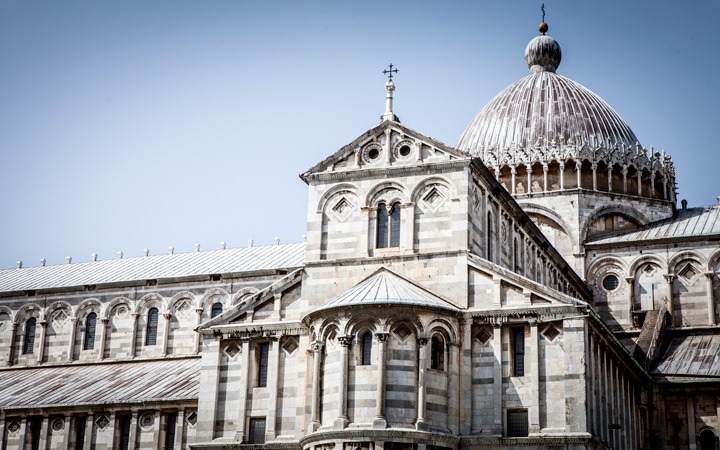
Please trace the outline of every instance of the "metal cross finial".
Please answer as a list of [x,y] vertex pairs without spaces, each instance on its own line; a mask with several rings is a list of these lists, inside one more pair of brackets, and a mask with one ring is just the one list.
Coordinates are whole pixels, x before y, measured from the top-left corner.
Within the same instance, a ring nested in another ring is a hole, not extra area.
[[389,78],[389,81],[392,81],[393,75],[393,73],[397,73],[398,71],[398,69],[397,68],[393,69],[393,63],[389,64],[389,69],[383,70],[383,74],[387,74]]
[[546,21],[545,20],[545,7],[543,2],[541,6],[542,18],[542,22]]

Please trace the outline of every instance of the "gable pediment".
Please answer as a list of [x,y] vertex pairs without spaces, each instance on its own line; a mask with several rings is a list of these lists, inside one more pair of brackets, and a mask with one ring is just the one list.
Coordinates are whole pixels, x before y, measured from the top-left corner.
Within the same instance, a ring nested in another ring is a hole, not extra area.
[[410,167],[469,158],[466,154],[393,121],[384,121],[379,125],[369,130],[336,152],[301,175],[302,179],[307,182],[314,177],[330,174],[352,173],[367,170],[384,170],[396,167]]
[[[204,323],[197,328],[198,332],[205,334],[212,334],[216,332],[223,332],[237,331],[241,328],[248,328],[259,329],[268,324],[278,324],[282,318],[275,316],[281,313],[275,307],[275,302],[280,300],[280,307],[286,306],[288,302],[299,298],[301,291],[303,269],[297,269],[276,281],[264,289],[245,299],[228,310]],[[291,324],[296,322],[287,322]]]

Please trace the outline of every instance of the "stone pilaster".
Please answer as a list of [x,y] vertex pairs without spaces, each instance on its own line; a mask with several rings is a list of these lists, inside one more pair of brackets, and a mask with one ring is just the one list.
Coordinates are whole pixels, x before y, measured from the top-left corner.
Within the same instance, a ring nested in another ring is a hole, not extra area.
[[107,318],[100,318],[99,320],[101,324],[100,331],[100,339],[98,349],[98,359],[103,360],[104,358],[106,342],[107,330],[109,319]]
[[387,428],[387,421],[385,416],[386,372],[386,345],[389,335],[388,333],[376,333],[375,335],[378,340],[378,363],[376,399],[376,416],[373,422],[373,428],[378,429],[383,429]]
[[321,393],[322,354],[324,345],[324,342],[318,341],[314,341],[311,345],[313,356],[313,389],[311,403],[311,423],[309,427],[309,431],[312,432],[316,431],[321,425],[320,415]]
[[418,341],[418,348],[419,358],[418,362],[417,407],[416,429],[421,430],[425,430],[427,427],[425,416],[426,408],[426,393],[425,378],[427,369],[427,365],[428,339],[424,338],[420,338]]
[[352,342],[352,336],[345,335],[347,336],[339,336],[338,341],[340,344],[340,377],[338,381],[339,392],[338,393],[338,415],[333,424],[333,428],[337,430],[343,429],[347,427],[349,420],[347,409],[348,378],[349,348]]
[[241,367],[240,380],[238,388],[238,401],[239,403],[236,422],[237,424],[235,440],[242,443],[246,442],[245,426],[246,420],[247,397],[248,389],[249,389],[248,382],[250,375],[250,338],[241,338]]

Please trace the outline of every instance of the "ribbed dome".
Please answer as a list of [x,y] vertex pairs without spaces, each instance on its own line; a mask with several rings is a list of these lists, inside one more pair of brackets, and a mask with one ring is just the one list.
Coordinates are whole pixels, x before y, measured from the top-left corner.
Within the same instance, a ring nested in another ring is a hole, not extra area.
[[587,144],[611,148],[617,145],[635,146],[637,138],[629,127],[611,107],[598,96],[583,86],[554,72],[561,60],[560,45],[550,36],[542,35],[535,38],[528,44],[525,54],[526,61],[532,73],[501,92],[478,113],[461,136],[457,147],[472,154],[482,155],[484,150],[510,148],[544,147],[554,144]]

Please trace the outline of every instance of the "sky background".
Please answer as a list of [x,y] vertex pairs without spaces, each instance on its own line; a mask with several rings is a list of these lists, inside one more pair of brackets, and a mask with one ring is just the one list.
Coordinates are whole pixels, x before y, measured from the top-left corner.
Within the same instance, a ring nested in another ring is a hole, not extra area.
[[[88,261],[94,251],[103,259],[141,255],[145,247],[153,254],[193,251],[194,243],[213,250],[223,241],[230,247],[271,244],[276,236],[284,243],[300,242],[305,231],[307,188],[297,176],[379,122],[385,99],[383,70],[390,62],[398,67],[394,109],[404,125],[453,146],[476,113],[498,92],[529,73],[522,56],[527,42],[537,35],[541,2],[529,1],[286,1],[0,1],[0,268],[12,268],[19,259],[27,266],[64,263],[69,254],[75,262]],[[622,116],[644,145],[667,150],[675,162],[680,199],[687,198],[691,206],[715,204],[720,193],[720,80],[716,25],[720,22],[720,2],[620,1],[555,1],[545,1],[550,34],[562,45],[563,60],[558,72],[596,92]]]

